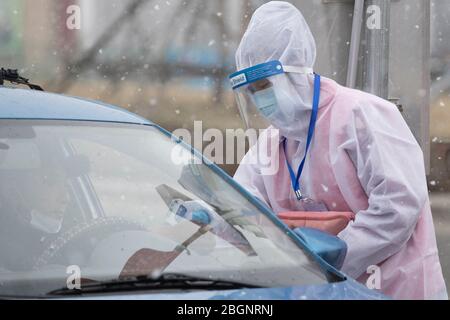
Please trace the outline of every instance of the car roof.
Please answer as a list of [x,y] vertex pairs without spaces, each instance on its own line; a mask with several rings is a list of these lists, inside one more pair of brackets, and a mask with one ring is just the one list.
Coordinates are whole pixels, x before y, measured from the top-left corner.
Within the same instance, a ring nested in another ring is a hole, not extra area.
[[117,122],[139,124],[153,124],[148,120],[126,110],[118,107],[101,102],[77,97],[26,89],[14,88],[4,86],[0,86],[0,119],[17,119],[62,120],[92,121],[113,122]]

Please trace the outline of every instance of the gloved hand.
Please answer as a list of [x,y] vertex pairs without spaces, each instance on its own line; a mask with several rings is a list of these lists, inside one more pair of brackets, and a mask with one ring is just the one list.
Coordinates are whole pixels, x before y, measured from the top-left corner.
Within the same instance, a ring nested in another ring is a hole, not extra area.
[[288,226],[293,229],[301,227],[315,228],[330,234],[336,235],[346,228],[349,222],[355,220],[355,214],[352,212],[302,212],[299,211],[295,212],[283,212],[278,214],[278,217]]

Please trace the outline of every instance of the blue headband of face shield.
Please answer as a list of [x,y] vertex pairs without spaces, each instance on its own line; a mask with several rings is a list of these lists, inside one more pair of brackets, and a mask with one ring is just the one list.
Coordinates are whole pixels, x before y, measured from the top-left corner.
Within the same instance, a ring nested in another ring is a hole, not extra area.
[[[239,71],[234,73],[229,76],[232,87],[236,94],[237,102],[241,115],[248,129],[251,127],[249,114],[252,113],[252,105],[265,119],[270,121],[276,113],[279,108],[278,99],[272,82],[269,78],[286,73],[313,74],[312,68],[288,66],[284,66],[280,61],[276,60],[265,63],[256,65]],[[259,82],[257,87],[252,87],[254,82]]]
[[277,60],[257,65],[251,67],[234,73],[229,76],[229,77],[233,91],[238,88],[255,82],[275,75],[292,72],[292,73],[313,74],[312,68],[303,67],[287,66],[283,66],[281,62]]

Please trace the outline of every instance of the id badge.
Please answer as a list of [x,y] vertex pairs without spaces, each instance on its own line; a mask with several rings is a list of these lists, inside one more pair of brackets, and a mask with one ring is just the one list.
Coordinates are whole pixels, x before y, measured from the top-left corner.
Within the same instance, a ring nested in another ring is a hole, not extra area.
[[313,200],[309,198],[302,198],[300,201],[304,211],[309,212],[324,212],[329,211],[326,205],[322,202],[318,202]]

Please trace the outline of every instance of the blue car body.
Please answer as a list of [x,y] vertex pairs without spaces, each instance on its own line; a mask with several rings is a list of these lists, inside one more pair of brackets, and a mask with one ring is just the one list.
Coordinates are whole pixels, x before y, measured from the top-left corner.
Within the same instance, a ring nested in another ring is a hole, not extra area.
[[[262,299],[267,300],[274,299],[289,300],[316,299],[320,300],[339,299],[359,300],[364,299],[386,299],[387,297],[375,290],[371,290],[354,280],[348,277],[329,264],[313,251],[302,238],[277,219],[270,209],[250,194],[214,163],[206,163],[220,176],[265,213],[281,229],[295,241],[297,245],[314,257],[322,268],[330,272],[342,280],[342,281],[322,285],[306,286],[299,286],[284,288],[264,288],[217,291],[213,290],[197,291],[182,291],[175,293],[157,293],[144,291],[79,297],[81,298],[110,299],[174,299],[193,300],[198,299],[257,300]],[[58,120],[104,122],[121,123],[150,126],[157,128],[166,135],[171,136],[169,132],[150,121],[121,108],[100,102],[91,100],[51,93],[0,86],[0,120]],[[186,148],[192,148],[186,144]]]

